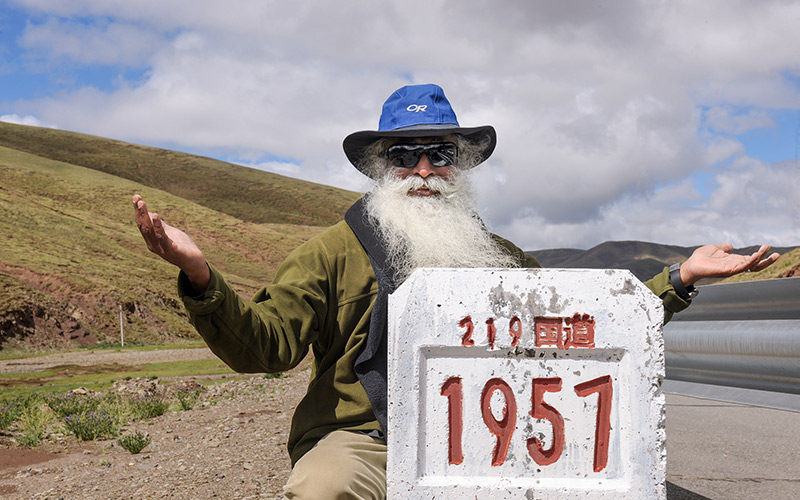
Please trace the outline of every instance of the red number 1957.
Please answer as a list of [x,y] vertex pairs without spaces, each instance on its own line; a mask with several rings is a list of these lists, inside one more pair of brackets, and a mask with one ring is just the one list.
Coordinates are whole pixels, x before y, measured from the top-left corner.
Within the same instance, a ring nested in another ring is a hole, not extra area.
[[[485,385],[481,394],[481,414],[485,425],[497,440],[492,456],[492,466],[502,465],[505,461],[516,425],[517,413],[517,403],[511,388],[502,378],[491,378]],[[562,379],[558,377],[550,378],[533,378],[532,383],[531,408],[529,413],[535,419],[543,419],[549,421],[553,430],[553,439],[550,447],[545,450],[543,441],[535,437],[527,438],[527,450],[532,459],[540,466],[550,465],[558,461],[563,451],[565,442],[563,417],[556,408],[544,402],[543,397],[546,392],[559,392],[562,388]],[[613,393],[612,379],[608,374],[576,385],[574,390],[578,397],[586,397],[594,393],[598,394],[595,436],[593,470],[600,473],[608,463],[611,406]],[[441,395],[448,397],[448,455],[450,464],[455,465],[463,463],[464,457],[462,445],[463,423],[463,387],[462,378],[453,376],[447,379],[442,386]],[[500,392],[504,399],[502,418],[498,420],[494,415],[491,404],[492,397],[495,392]]]

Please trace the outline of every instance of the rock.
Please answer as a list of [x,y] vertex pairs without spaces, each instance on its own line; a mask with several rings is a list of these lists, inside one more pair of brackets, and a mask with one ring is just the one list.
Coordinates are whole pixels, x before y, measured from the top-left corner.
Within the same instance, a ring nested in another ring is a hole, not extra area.
[[163,392],[160,387],[157,379],[153,379],[138,377],[127,380],[119,380],[113,383],[112,390],[118,394],[124,396],[130,396],[147,397],[160,396]]
[[800,263],[792,268],[780,275],[779,277],[783,278],[786,277],[800,277]]

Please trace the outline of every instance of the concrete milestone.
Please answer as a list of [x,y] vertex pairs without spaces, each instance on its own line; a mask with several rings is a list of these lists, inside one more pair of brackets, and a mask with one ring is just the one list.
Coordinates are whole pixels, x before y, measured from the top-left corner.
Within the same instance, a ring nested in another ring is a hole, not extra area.
[[633,499],[666,497],[665,401],[660,386],[664,376],[663,307],[659,299],[627,270],[516,269],[512,270],[420,269],[389,297],[388,498],[487,499]]

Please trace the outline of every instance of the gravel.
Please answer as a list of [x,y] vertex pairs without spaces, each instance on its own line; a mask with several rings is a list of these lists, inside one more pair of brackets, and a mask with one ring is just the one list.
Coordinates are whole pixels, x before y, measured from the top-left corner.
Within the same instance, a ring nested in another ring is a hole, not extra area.
[[[17,448],[8,432],[0,437],[0,497],[12,499],[213,499],[273,499],[282,497],[282,489],[290,470],[286,442],[293,410],[305,391],[309,375],[309,362],[305,361],[297,368],[278,378],[267,378],[257,375],[212,386],[204,392],[199,403],[192,410],[173,412],[150,420],[134,423],[123,429],[122,434],[139,431],[149,434],[153,442],[139,454],[134,455],[120,447],[115,440],[77,442],[74,438],[53,436],[35,451]],[[42,367],[64,364],[79,364],[88,359],[96,363],[118,362],[128,364],[185,359],[189,356],[205,356],[211,353],[206,349],[141,352],[60,354],[32,359]],[[24,360],[0,363],[0,370],[16,367]],[[147,356],[139,361],[120,356]]]

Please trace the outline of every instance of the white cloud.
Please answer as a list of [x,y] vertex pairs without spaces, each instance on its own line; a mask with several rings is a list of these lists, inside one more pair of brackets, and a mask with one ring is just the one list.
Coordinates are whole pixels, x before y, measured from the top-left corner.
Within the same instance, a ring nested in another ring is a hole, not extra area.
[[139,66],[147,63],[148,58],[159,46],[159,37],[153,30],[127,23],[116,23],[102,22],[98,25],[88,25],[78,22],[60,20],[51,18],[41,24],[33,24],[29,23],[19,44],[27,49],[46,53],[48,57],[64,57],[81,64],[105,64],[129,66]]
[[17,114],[8,114],[0,116],[0,121],[10,123],[31,126],[53,128],[58,128],[56,125],[49,122],[45,122],[40,120],[34,116],[29,115],[21,116]]
[[[758,164],[758,176],[746,176],[739,166],[745,159],[742,144],[732,135],[772,125],[772,109],[800,109],[798,85],[787,76],[800,74],[798,59],[800,3],[778,1],[655,2],[630,0],[608,4],[577,1],[486,2],[445,0],[302,2],[199,1],[31,0],[17,2],[36,15],[20,41],[41,64],[124,65],[146,71],[143,81],[123,82],[107,93],[89,86],[12,104],[14,114],[35,116],[68,129],[149,144],[177,144],[185,149],[215,151],[263,169],[357,190],[366,189],[367,181],[347,164],[340,143],[349,132],[376,127],[381,104],[392,90],[406,83],[438,82],[444,87],[463,125],[494,124],[499,138],[496,154],[476,174],[485,217],[491,226],[527,248],[594,245],[607,239],[640,239],[690,245],[724,237],[739,241],[772,236],[784,244],[797,243],[799,234],[785,231],[794,224],[753,201],[739,223],[727,223],[736,209],[731,197],[738,182],[759,193],[792,183],[790,170]],[[691,175],[713,175],[718,180],[714,191],[696,191]],[[787,195],[770,202],[790,214],[795,200]],[[728,161],[729,171],[713,165]]]
[[320,184],[335,185],[340,188],[363,193],[369,190],[373,182],[364,176],[352,176],[352,167],[341,164],[328,164],[321,169],[317,168],[313,169],[300,164],[276,161],[252,162],[228,160],[239,165],[287,176]]
[[518,234],[517,243],[528,249],[571,247],[587,248],[607,240],[642,240],[686,246],[701,244],[730,242],[737,247],[768,243],[774,246],[795,246],[800,236],[800,178],[796,174],[798,166],[792,161],[773,165],[760,164],[738,165],[731,171],[720,172],[715,178],[718,187],[707,200],[688,179],[662,188],[652,193],[623,198],[600,211],[596,218],[574,223],[556,223],[537,216],[525,215],[513,219],[509,225],[493,228],[502,232]]

